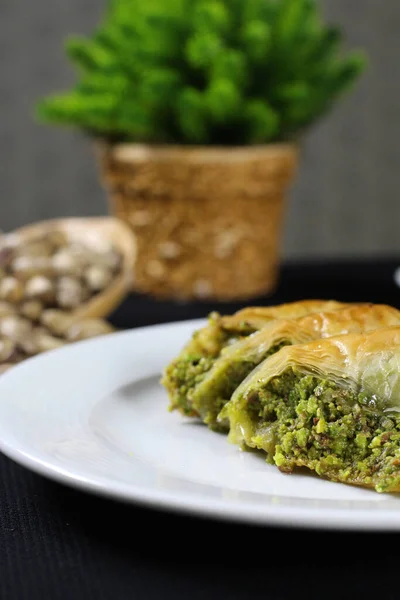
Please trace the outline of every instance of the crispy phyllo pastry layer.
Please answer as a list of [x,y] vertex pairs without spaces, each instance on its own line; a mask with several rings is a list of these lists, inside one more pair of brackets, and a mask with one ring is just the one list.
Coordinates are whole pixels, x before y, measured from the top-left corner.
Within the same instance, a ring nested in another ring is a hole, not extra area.
[[191,406],[212,429],[227,429],[227,424],[217,420],[218,415],[235,390],[250,372],[264,360],[284,346],[305,343],[315,340],[350,333],[362,333],[385,327],[400,325],[400,311],[388,305],[366,304],[355,304],[339,310],[314,313],[296,319],[272,321],[259,331],[237,342],[222,349],[220,354],[204,377],[190,392]]
[[212,313],[205,327],[195,332],[192,338],[184,348],[177,358],[168,365],[163,374],[162,383],[167,389],[170,399],[170,410],[177,409],[187,416],[199,416],[199,412],[193,407],[191,396],[193,389],[200,383],[211,368],[223,349],[253,334],[277,319],[293,319],[320,311],[329,311],[338,310],[349,305],[333,300],[306,300],[302,301],[267,307],[250,307],[239,311],[233,315],[223,316],[217,313]]
[[[222,348],[217,357],[208,358],[207,368],[200,372],[185,392],[191,410],[213,429],[222,430],[227,428],[227,424],[217,420],[217,416],[235,390],[250,372],[266,358],[284,346],[309,342],[318,339],[349,333],[361,333],[384,327],[400,325],[400,312],[391,306],[376,304],[354,304],[335,310],[312,313],[296,319],[275,319],[269,322],[260,330]],[[182,362],[181,368],[189,367],[187,363]]]
[[241,384],[223,409],[219,418],[228,420],[230,427],[229,439],[245,447],[257,448],[266,452],[267,460],[285,472],[291,472],[299,467],[305,467],[330,480],[374,488],[380,492],[400,492],[400,326],[379,329],[365,334],[348,334],[307,343],[284,347],[261,363]]

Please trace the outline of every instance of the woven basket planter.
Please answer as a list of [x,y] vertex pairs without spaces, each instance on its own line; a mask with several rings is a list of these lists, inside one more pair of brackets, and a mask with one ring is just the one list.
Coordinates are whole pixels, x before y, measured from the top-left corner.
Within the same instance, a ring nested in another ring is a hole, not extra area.
[[244,300],[272,292],[276,285],[279,271],[281,234],[287,190],[293,178],[297,163],[297,149],[289,144],[236,148],[188,147],[168,146],[164,147],[124,144],[111,146],[104,144],[97,147],[102,180],[110,200],[111,212],[130,224],[135,234],[137,247],[134,290],[157,297],[174,299]]

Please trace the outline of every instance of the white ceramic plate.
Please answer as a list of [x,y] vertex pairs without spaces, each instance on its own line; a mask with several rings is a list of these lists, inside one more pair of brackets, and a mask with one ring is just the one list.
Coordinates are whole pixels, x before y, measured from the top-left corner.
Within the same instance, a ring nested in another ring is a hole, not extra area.
[[167,411],[168,399],[159,382],[162,368],[177,354],[194,329],[202,325],[204,321],[191,321],[130,330],[82,342],[27,360],[0,377],[0,448],[3,453],[29,469],[65,484],[120,500],[145,504],[150,506],[251,523],[367,530],[400,530],[400,497],[328,482],[311,475],[286,475],[265,463],[261,456],[241,451],[227,441],[226,436],[211,432],[202,424]]

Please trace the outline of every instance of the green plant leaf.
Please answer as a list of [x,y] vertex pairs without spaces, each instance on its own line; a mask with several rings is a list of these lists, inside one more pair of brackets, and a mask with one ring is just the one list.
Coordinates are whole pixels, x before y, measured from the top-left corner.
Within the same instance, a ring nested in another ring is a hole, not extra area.
[[286,104],[305,103],[308,99],[310,94],[310,90],[309,86],[306,82],[300,81],[293,81],[293,82],[281,85],[277,90],[274,97],[276,101]]
[[143,78],[138,87],[138,94],[144,105],[161,108],[167,104],[173,102],[181,84],[181,76],[177,70],[167,69],[155,69],[144,72]]
[[263,62],[265,63],[268,59],[268,55],[271,45],[271,34],[269,25],[260,21],[251,21],[244,26],[241,36],[243,47],[250,61],[258,63]]
[[232,49],[228,49],[215,57],[212,65],[210,74],[211,80],[226,79],[232,81],[232,83],[241,89],[245,87],[248,76],[248,67],[245,53]]
[[238,89],[233,82],[227,79],[217,79],[210,84],[205,93],[205,100],[207,108],[213,120],[219,123],[223,123],[237,115],[241,106],[241,97]]
[[224,34],[228,31],[230,23],[229,13],[223,2],[217,1],[206,0],[198,3],[194,8],[193,22],[194,26],[197,31],[216,32],[220,34]]
[[185,53],[190,66],[196,68],[205,68],[210,67],[217,56],[221,53],[223,46],[222,41],[216,34],[210,33],[198,33],[188,40]]
[[182,91],[178,101],[178,119],[179,125],[185,140],[194,143],[206,143],[208,140],[208,129],[206,120],[205,105],[204,99],[202,95],[198,90],[191,88],[187,88]]
[[364,55],[342,51],[343,32],[341,28],[324,22],[316,0],[111,0],[98,26],[89,37],[71,36],[65,43],[66,54],[71,62],[78,67],[75,85],[69,93],[46,99],[38,104],[37,112],[40,121],[76,127],[114,141],[123,140],[196,144],[235,144],[262,143],[295,137],[328,111],[343,94],[350,91],[367,66]]
[[342,33],[338,27],[330,27],[325,30],[318,32],[318,36],[308,58],[311,63],[315,61],[321,63],[328,60],[337,55],[343,37]]
[[241,24],[248,22],[259,21],[271,24],[270,23],[275,19],[279,2],[260,0],[247,0],[246,2],[239,0],[237,4],[241,10],[241,18],[240,20]]
[[77,91],[88,96],[92,94],[107,93],[107,94],[111,93],[117,97],[122,95],[129,89],[130,83],[128,78],[121,74],[115,73],[112,77],[100,72],[94,72],[85,77],[82,82],[77,85]]
[[100,71],[108,69],[116,64],[115,58],[110,50],[95,41],[78,38],[69,38],[66,43],[66,51],[70,59],[84,71]]
[[132,139],[135,140],[139,138],[143,141],[154,141],[154,123],[148,111],[133,100],[129,103],[124,103],[118,111],[115,122],[117,130],[125,133],[128,139]]
[[40,104],[38,108],[40,116],[58,123],[58,124],[84,126],[85,129],[94,130],[102,130],[109,131],[112,126],[111,116],[116,107],[116,101],[113,95],[93,95],[88,97],[78,92],[73,92],[62,96],[56,96],[47,100]]
[[260,100],[252,100],[247,105],[245,112],[245,118],[248,129],[248,143],[267,143],[275,138],[279,130],[279,117],[272,107],[267,103]]
[[281,0],[278,4],[278,12],[274,29],[275,39],[279,42],[279,46],[284,46],[297,37],[304,27],[304,23],[311,17],[315,18],[316,8],[316,3],[312,0]]
[[333,94],[342,93],[352,86],[358,77],[364,70],[367,64],[366,58],[363,53],[355,52],[350,55],[338,66],[337,71],[330,87],[330,92]]

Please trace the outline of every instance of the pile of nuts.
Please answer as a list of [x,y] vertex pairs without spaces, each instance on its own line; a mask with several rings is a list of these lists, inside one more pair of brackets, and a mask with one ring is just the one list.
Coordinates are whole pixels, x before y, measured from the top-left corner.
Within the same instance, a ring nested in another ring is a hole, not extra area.
[[104,319],[83,318],[77,319],[73,312],[98,294],[107,289],[121,272],[123,256],[109,243],[100,238],[85,236],[85,240],[72,238],[60,230],[46,232],[23,241],[11,234],[0,238],[0,372],[30,356],[56,348],[68,343],[111,332],[113,328]]

